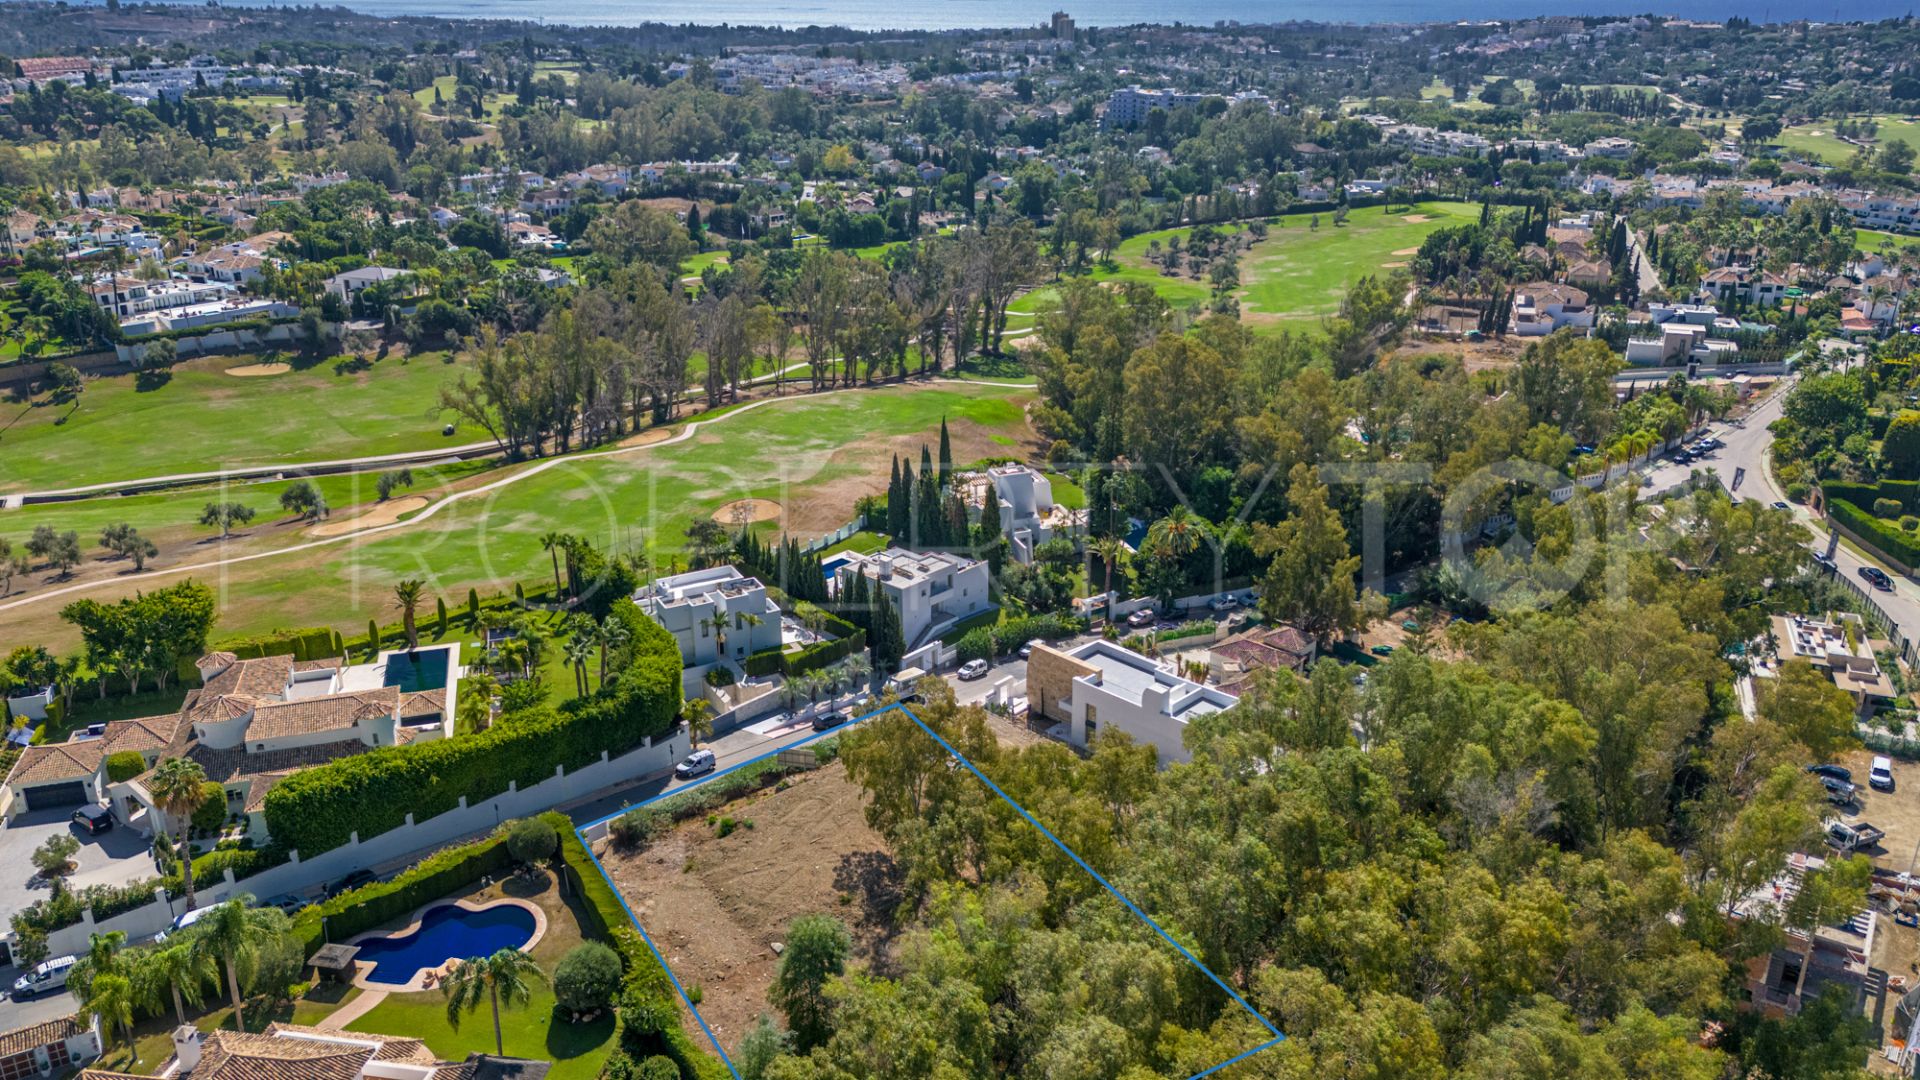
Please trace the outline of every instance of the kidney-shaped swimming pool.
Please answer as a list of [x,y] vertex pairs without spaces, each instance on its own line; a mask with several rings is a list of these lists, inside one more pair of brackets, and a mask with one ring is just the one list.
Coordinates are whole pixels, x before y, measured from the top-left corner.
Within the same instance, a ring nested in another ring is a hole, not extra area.
[[514,903],[497,903],[477,910],[453,904],[436,905],[425,912],[418,926],[408,933],[360,940],[357,961],[373,961],[374,967],[363,976],[367,982],[398,986],[408,985],[422,969],[438,968],[450,960],[490,955],[503,948],[518,949],[533,939],[537,924],[533,913]]

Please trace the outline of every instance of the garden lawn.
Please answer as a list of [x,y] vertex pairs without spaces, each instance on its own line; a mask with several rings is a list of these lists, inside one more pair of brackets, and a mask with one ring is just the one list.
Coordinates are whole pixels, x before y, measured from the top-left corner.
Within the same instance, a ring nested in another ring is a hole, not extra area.
[[[485,594],[510,592],[516,580],[531,587],[551,580],[551,562],[538,541],[549,530],[576,534],[604,548],[650,554],[655,573],[685,565],[684,529],[738,498],[771,498],[787,509],[787,527],[799,535],[820,535],[845,522],[857,497],[884,491],[890,453],[917,455],[920,444],[935,440],[942,417],[951,425],[958,459],[1005,454],[996,435],[1017,444],[1031,438],[1024,416],[1022,391],[987,386],[904,386],[782,399],[702,429],[690,440],[601,456],[583,455],[513,466],[488,477],[491,491],[459,500],[412,527],[197,574],[218,588],[220,635],[237,635],[289,626],[330,625],[351,633],[372,617],[390,620],[393,582],[418,576],[429,585],[423,610],[431,612],[436,594],[458,609],[471,586]],[[58,600],[0,614],[15,630],[40,632],[52,648],[70,644],[74,631],[57,620]],[[85,595],[104,600],[156,584],[151,578],[103,585]]]
[[485,441],[485,432],[463,426],[447,437],[437,407],[439,388],[456,378],[465,365],[445,362],[445,354],[431,353],[405,360],[391,356],[360,372],[337,373],[334,360],[277,375],[239,377],[226,370],[256,363],[295,360],[278,354],[207,357],[181,362],[165,382],[144,390],[135,374],[88,379],[76,403],[53,404],[44,395],[28,405],[0,402],[0,493],[68,488],[96,483],[258,464],[293,463],[433,449]]
[[1855,229],[1855,248],[1862,252],[1872,253],[1898,247],[1913,249],[1920,249],[1920,237],[1867,229]]

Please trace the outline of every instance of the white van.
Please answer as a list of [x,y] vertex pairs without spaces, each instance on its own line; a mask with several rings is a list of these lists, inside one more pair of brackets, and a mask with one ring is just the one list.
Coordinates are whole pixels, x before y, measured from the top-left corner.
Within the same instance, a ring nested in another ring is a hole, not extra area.
[[887,682],[887,688],[900,697],[903,702],[910,703],[916,701],[918,696],[914,690],[915,684],[928,673],[917,667],[909,667],[893,675]]
[[35,967],[32,971],[16,980],[12,988],[12,996],[15,1001],[25,1001],[45,994],[54,993],[64,989],[71,971],[79,958],[70,955],[47,960]]
[[1869,771],[1869,786],[1877,791],[1889,792],[1894,790],[1895,784],[1891,768],[1891,759],[1886,756],[1873,756]]

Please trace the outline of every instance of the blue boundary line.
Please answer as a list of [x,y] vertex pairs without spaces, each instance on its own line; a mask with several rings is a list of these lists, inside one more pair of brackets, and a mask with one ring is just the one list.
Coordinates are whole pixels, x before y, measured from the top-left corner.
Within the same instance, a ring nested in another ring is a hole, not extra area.
[[797,749],[850,730],[855,725],[896,710],[901,712],[1105,889],[1275,1037],[1194,1075],[1188,1080],[1199,1080],[1283,1042],[1286,1036],[1232,988],[999,787],[968,759],[904,705],[899,703],[864,715],[840,727],[816,734],[716,772],[688,786],[662,793],[576,827],[575,833],[592,862],[612,890],[622,908],[735,1080],[741,1080],[741,1075],[659,949],[641,923],[585,837],[587,830],[654,803],[684,795],[707,783],[792,749]]

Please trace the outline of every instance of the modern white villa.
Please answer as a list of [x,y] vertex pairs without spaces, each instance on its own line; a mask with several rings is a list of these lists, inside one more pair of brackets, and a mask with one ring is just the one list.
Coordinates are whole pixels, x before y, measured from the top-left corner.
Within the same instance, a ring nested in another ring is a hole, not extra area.
[[[298,662],[288,655],[241,659],[228,652],[212,652],[197,662],[202,682],[176,714],[108,723],[99,734],[26,749],[0,790],[0,803],[8,820],[19,813],[111,802],[119,820],[151,833],[160,819],[144,781],[161,759],[180,757],[198,761],[209,779],[226,788],[229,818],[244,818],[250,835],[266,837],[262,808],[267,791],[294,772],[372,749],[447,737],[452,733],[460,666],[458,642],[417,649],[384,651],[371,663],[349,666],[337,658]],[[108,776],[108,759],[127,751],[140,754],[148,771],[115,782]]]
[[917,649],[959,621],[990,608],[988,564],[946,552],[922,553],[896,547],[869,555],[846,555],[841,565],[841,573],[861,573],[883,588],[898,613],[908,649]]
[[1057,535],[1069,535],[1084,523],[1084,512],[1078,514],[1054,502],[1050,480],[1043,474],[1025,465],[1008,464],[990,467],[985,474],[993,505],[997,508],[1002,533],[1009,537],[1013,559],[1023,564],[1031,564],[1036,548]]
[[723,659],[738,662],[755,653],[781,645],[781,613],[758,578],[743,575],[731,564],[660,578],[639,590],[633,598],[643,611],[672,633],[679,644],[684,668],[706,667]]
[[1103,726],[1127,733],[1136,743],[1154,746],[1160,765],[1190,760],[1182,738],[1187,724],[1199,717],[1229,709],[1239,702],[1237,696],[1181,677],[1160,666],[1155,660],[1106,640],[1095,640],[1065,651],[1036,644],[1027,663],[1027,693],[1031,708],[1040,715],[1060,723],[1065,740],[1084,750]]

